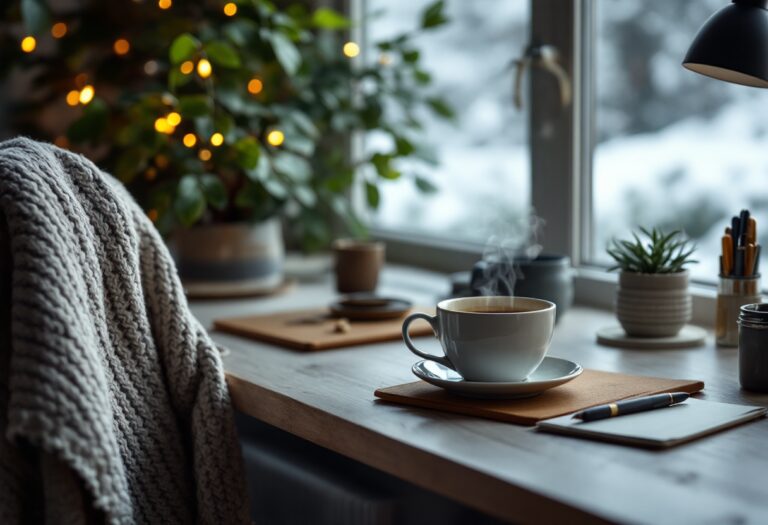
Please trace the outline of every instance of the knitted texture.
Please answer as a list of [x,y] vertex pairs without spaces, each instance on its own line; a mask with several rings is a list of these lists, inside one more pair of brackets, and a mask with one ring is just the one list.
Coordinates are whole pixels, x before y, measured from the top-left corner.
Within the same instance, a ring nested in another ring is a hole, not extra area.
[[15,139],[0,144],[0,224],[4,221],[10,261],[0,265],[0,301],[11,308],[0,309],[5,318],[0,325],[0,450],[0,524],[36,521],[71,523],[101,519],[108,523],[242,523],[248,521],[242,460],[220,356],[214,344],[189,311],[171,256],[151,223],[121,185],[82,156],[26,139]]

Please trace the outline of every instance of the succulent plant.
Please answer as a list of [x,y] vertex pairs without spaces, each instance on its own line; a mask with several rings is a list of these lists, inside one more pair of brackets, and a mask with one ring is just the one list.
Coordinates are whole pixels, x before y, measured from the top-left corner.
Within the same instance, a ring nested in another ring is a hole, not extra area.
[[[679,229],[666,234],[659,229],[653,228],[650,232],[644,228],[640,228],[640,235],[636,232],[632,233],[633,240],[621,240],[613,239],[606,251],[617,263],[608,271],[619,269],[628,272],[659,274],[677,273],[685,270],[686,265],[699,262],[691,258],[696,248],[684,235]],[[645,239],[641,240],[642,235]]]

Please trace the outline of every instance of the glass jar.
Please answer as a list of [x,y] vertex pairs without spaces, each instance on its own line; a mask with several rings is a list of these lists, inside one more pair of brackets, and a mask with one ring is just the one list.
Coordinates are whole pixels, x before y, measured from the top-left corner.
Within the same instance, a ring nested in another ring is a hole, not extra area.
[[718,290],[715,331],[716,341],[719,346],[735,347],[739,345],[739,333],[738,320],[742,306],[761,302],[760,287],[760,274],[750,277],[730,277],[720,276]]

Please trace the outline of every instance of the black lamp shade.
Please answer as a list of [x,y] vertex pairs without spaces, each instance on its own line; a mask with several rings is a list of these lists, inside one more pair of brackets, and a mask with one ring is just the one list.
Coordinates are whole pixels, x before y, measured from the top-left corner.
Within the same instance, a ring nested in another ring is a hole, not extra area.
[[735,0],[732,4],[725,7],[711,16],[698,32],[687,53],[683,62],[685,68],[704,75],[729,82],[755,87],[768,88],[768,11],[766,7],[768,1],[748,0]]

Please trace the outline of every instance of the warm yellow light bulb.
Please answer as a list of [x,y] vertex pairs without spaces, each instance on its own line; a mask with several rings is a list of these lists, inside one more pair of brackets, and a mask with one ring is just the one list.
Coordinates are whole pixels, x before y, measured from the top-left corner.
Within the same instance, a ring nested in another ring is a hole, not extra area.
[[77,106],[80,100],[80,92],[77,90],[72,90],[67,93],[66,99],[66,103],[70,106]]
[[59,22],[54,24],[51,28],[51,33],[53,37],[58,39],[64,37],[69,29],[66,24],[62,22]]
[[174,127],[179,125],[180,124],[182,119],[180,114],[176,112],[171,112],[166,116],[166,120],[169,125]]
[[360,48],[358,44],[351,41],[344,44],[342,49],[344,55],[351,58],[357,57],[360,53]]
[[157,132],[164,133],[168,133],[171,128],[167,121],[164,117],[160,117],[155,120],[154,127]]
[[115,41],[113,45],[114,52],[118,55],[126,55],[130,50],[130,45],[129,41],[123,38],[120,38]]
[[151,166],[145,171],[144,175],[146,180],[151,181],[155,179],[157,175],[157,169]]
[[158,0],[158,7],[161,9],[169,9],[172,5],[172,0]]
[[182,140],[183,143],[186,147],[191,148],[195,146],[197,142],[197,137],[192,133],[189,133],[185,134]]
[[27,36],[22,39],[21,44],[21,49],[26,53],[30,53],[34,51],[36,47],[37,43],[35,38],[31,36]]
[[212,73],[212,68],[211,63],[207,59],[203,58],[204,59],[200,59],[197,65],[197,71],[198,75],[202,78],[208,78]]
[[224,135],[218,132],[217,132],[212,135],[210,139],[210,143],[214,146],[217,147],[223,144],[224,140]]
[[184,61],[180,66],[180,72],[186,75],[191,74],[194,70],[195,64],[191,61]]
[[267,136],[267,140],[269,144],[276,147],[282,145],[284,141],[284,133],[279,130],[274,130],[269,132]]
[[249,81],[247,88],[250,93],[255,95],[259,93],[263,90],[263,84],[261,80],[257,78],[254,78]]
[[199,159],[205,162],[206,161],[211,160],[209,159],[213,156],[210,150],[206,149],[201,149],[198,154]]
[[86,105],[92,101],[95,95],[95,91],[94,87],[90,85],[85,85],[79,94],[79,101],[81,104]]
[[154,223],[158,220],[159,214],[157,209],[150,209],[147,213],[147,215],[150,221]]
[[232,2],[228,2],[230,3],[225,4],[223,8],[223,11],[225,15],[230,16],[234,16],[237,12],[237,5]]

